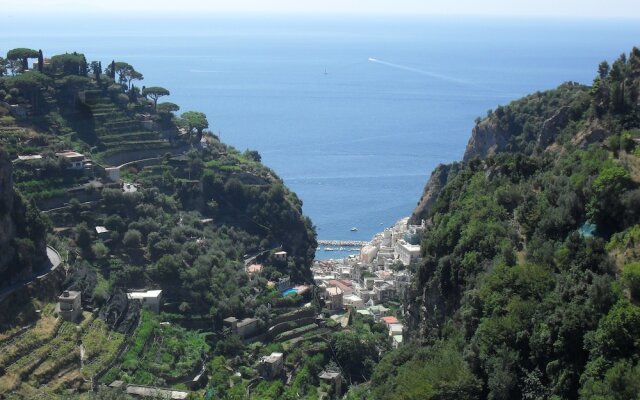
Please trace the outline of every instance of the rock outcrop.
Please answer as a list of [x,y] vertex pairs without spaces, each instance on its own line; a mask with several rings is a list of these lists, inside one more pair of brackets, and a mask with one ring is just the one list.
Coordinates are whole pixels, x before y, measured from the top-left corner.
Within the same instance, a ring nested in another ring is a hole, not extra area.
[[566,127],[570,119],[570,107],[565,106],[558,109],[556,113],[551,117],[544,121],[540,132],[537,139],[536,147],[538,151],[544,151],[549,145],[553,144],[559,132]]
[[576,145],[580,147],[584,148],[591,144],[596,143],[603,142],[607,137],[611,135],[610,131],[604,128],[597,123],[593,122],[584,129],[577,134],[572,140],[572,144]]
[[476,157],[484,158],[502,151],[505,151],[512,135],[512,133],[502,127],[497,118],[493,114],[478,123],[473,129],[471,136],[465,150],[463,161],[466,162]]
[[429,211],[435,202],[451,176],[453,171],[457,170],[457,164],[439,164],[433,171],[428,182],[425,187],[421,198],[410,219],[410,224],[419,224],[421,220],[428,218]]

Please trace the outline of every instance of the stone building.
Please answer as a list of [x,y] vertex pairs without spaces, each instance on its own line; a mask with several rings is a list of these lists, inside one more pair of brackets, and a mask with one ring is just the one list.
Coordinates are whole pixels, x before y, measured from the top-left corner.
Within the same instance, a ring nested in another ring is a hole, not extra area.
[[128,300],[136,300],[141,302],[143,306],[147,306],[149,309],[155,313],[159,313],[160,309],[162,294],[162,290],[150,290],[146,291],[134,291],[127,293]]
[[81,292],[77,291],[65,291],[59,296],[59,300],[57,310],[62,318],[67,321],[71,321],[74,322],[78,320],[82,313],[81,302]]
[[262,376],[266,379],[272,379],[279,375],[282,370],[283,366],[283,353],[278,352],[274,352],[267,356],[262,357],[258,366],[258,370]]

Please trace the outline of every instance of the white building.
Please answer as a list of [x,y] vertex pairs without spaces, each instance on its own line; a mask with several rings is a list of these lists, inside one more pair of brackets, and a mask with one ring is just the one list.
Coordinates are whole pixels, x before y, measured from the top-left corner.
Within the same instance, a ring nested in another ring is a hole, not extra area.
[[403,330],[404,328],[402,324],[398,323],[396,324],[390,324],[389,327],[389,336],[403,335]]
[[361,262],[368,264],[371,264],[375,258],[378,252],[378,247],[373,245],[366,245],[361,248],[360,254],[360,258]]
[[56,153],[57,157],[64,159],[70,164],[68,169],[76,170],[80,170],[84,168],[85,158],[83,154],[72,151],[66,151],[64,152]]
[[401,334],[397,335],[393,335],[392,338],[392,345],[395,350],[401,346],[402,346],[403,340],[403,335]]
[[150,310],[158,314],[160,310],[160,305],[162,294],[162,290],[151,290],[147,291],[134,291],[127,293],[128,300],[136,300],[141,302],[143,306],[147,306]]
[[359,309],[364,308],[364,303],[363,299],[358,296],[354,294],[351,294],[343,296],[343,304],[345,307],[350,306],[356,309]]
[[416,261],[420,258],[421,252],[419,245],[413,245],[409,244],[403,240],[400,240],[396,243],[395,250],[399,260],[405,265],[408,265]]

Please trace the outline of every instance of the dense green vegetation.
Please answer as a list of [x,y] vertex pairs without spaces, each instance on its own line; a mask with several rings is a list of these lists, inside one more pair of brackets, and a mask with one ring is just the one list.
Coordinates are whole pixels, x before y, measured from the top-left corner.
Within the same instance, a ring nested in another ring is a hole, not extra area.
[[[83,301],[96,311],[85,314],[78,328],[55,319],[49,303],[30,329],[8,325],[0,334],[0,396],[11,390],[23,395],[69,396],[75,390],[87,390],[88,378],[182,388],[205,364],[210,382],[198,393],[206,398],[335,398],[332,387],[318,378],[323,370],[339,371],[349,388],[347,399],[637,399],[640,374],[640,145],[640,49],[600,66],[592,87],[568,83],[497,108],[478,123],[464,161],[447,170],[446,183],[431,206],[415,213],[429,218],[409,302],[401,310],[411,329],[404,346],[391,352],[387,327],[368,318],[348,313],[345,322],[284,318],[284,329],[269,337],[264,329],[280,317],[294,316],[303,300],[320,309],[315,295],[283,297],[267,283],[289,274],[294,282],[309,282],[316,237],[311,222],[302,215],[302,203],[273,172],[261,165],[258,151],[237,152],[208,131],[210,123],[202,112],[188,111],[177,117],[178,105],[157,100],[171,93],[161,86],[135,87],[145,77],[128,63],[112,61],[107,68],[76,53],[58,55],[45,62],[41,52],[28,49],[11,50],[0,69],[0,141],[11,157],[37,153],[43,158],[16,163],[15,182],[26,209],[23,238],[49,231],[49,240],[69,262],[71,271],[64,286],[83,291]],[[128,302],[124,290],[143,287],[163,289],[162,313],[156,316]],[[260,336],[249,344],[223,326],[224,317],[256,317]],[[285,371],[275,380],[265,380],[258,375],[260,358],[278,350],[285,353]],[[71,149],[84,152],[98,167],[74,171],[55,152]],[[108,182],[101,167],[121,163],[120,176],[129,186]],[[265,266],[261,276],[247,275],[244,260],[254,256]],[[36,215],[37,205],[50,210],[45,221]],[[121,394],[103,391],[96,398],[122,398]],[[286,261],[275,260],[274,252],[281,249],[288,253]],[[20,241],[23,256],[33,251],[28,242]],[[38,58],[38,70],[27,70],[30,58]],[[77,370],[82,351],[88,353],[87,364]],[[95,226],[106,226],[107,232],[96,233]]]
[[[15,48],[2,63],[0,81],[0,147],[3,151],[3,172],[14,181],[17,192],[14,203],[21,211],[16,222],[18,238],[10,245],[18,247],[11,269],[0,270],[0,287],[21,270],[32,267],[31,255],[40,257],[46,232],[49,244],[59,250],[70,269],[63,287],[82,291],[83,306],[96,311],[81,322],[97,335],[80,338],[91,362],[81,372],[69,366],[79,360],[78,344],[73,341],[58,350],[68,354],[41,376],[38,369],[21,370],[10,376],[0,368],[0,377],[10,381],[0,387],[0,398],[10,389],[29,397],[33,384],[55,382],[46,389],[47,396],[68,396],[76,390],[86,391],[95,375],[105,383],[118,379],[129,383],[181,387],[196,375],[212,353],[228,356],[244,346],[237,337],[221,335],[223,319],[230,316],[258,318],[260,333],[271,319],[304,301],[299,295],[285,298],[266,283],[289,275],[293,283],[310,282],[310,267],[316,247],[314,227],[302,213],[302,203],[272,171],[262,165],[258,151],[239,151],[223,143],[208,130],[207,115],[192,110],[176,116],[179,106],[157,100],[171,93],[161,86],[136,87],[145,77],[127,62],[112,61],[104,70],[100,61],[88,62],[83,54],[69,53],[43,58],[42,52]],[[154,316],[140,310],[123,292],[133,288],[163,289],[161,316]],[[16,310],[16,318],[5,317],[0,332],[19,332],[18,323],[39,321],[39,313]],[[252,257],[265,266],[261,275],[251,278],[245,271],[245,259]],[[57,154],[71,149],[86,156],[81,166],[72,168],[70,162]],[[37,354],[53,351],[47,338],[29,344]],[[107,168],[120,166],[119,173],[126,186],[107,177]],[[275,260],[274,252],[287,251],[286,260]],[[38,67],[30,70],[27,60],[38,57]],[[35,159],[17,160],[24,155],[38,155]],[[37,207],[48,212],[44,218],[37,213]],[[14,159],[14,174],[6,167]],[[104,335],[115,338],[106,346]],[[97,233],[98,226],[108,229]],[[32,335],[33,325],[26,331]]]
[[131,337],[128,349],[121,357],[121,363],[115,365],[102,379],[107,384],[117,379],[138,384],[164,386],[181,383],[199,372],[204,362],[209,348],[202,333],[170,324],[160,325],[158,318],[147,312],[143,312],[140,325],[135,336]]
[[[486,118],[510,135],[508,145],[486,158],[473,158],[455,167],[433,207],[426,211],[431,223],[422,242],[423,259],[414,288],[415,300],[406,306],[412,322],[413,344],[387,355],[376,368],[369,392],[376,398],[419,399],[470,398],[505,399],[579,398],[590,399],[638,398],[640,319],[637,239],[640,220],[640,179],[635,141],[639,136],[640,50],[634,49],[629,57],[623,55],[610,66],[603,62],[591,89],[569,83],[549,92],[539,93],[497,109]],[[551,130],[549,119],[564,107],[569,114]],[[595,226],[594,234],[589,233],[588,224]]]
[[[45,241],[47,226],[45,221],[39,214],[34,203],[26,200],[13,186],[12,168],[6,152],[0,147],[0,288],[6,283],[17,277],[28,277],[34,272],[38,272],[46,266]],[[0,318],[1,324],[5,318]]]
[[[351,322],[347,329],[341,330],[336,326],[323,328],[319,328],[314,325],[301,329],[309,332],[292,340],[278,339],[269,344],[256,343],[248,346],[237,346],[234,350],[223,355],[216,349],[217,356],[212,359],[209,366],[213,372],[209,384],[209,398],[224,399],[237,399],[249,392],[249,399],[305,399],[336,398],[335,390],[326,382],[322,382],[318,377],[323,370],[340,371],[345,378],[345,385],[350,384],[356,385],[369,380],[374,366],[379,361],[380,353],[389,350],[389,341],[387,328],[381,323],[375,323],[371,317],[364,317],[356,314],[351,317]],[[261,356],[269,354],[273,351],[285,352],[285,365],[292,373],[291,382],[286,386],[280,379],[265,381],[257,378],[256,372],[246,366],[253,365]],[[236,365],[241,362],[242,376],[232,376],[226,367]]]
[[[70,199],[67,206],[49,215],[54,226],[74,227],[72,235],[56,238],[71,250],[77,248],[84,266],[94,270],[106,284],[107,296],[112,288],[158,286],[165,290],[169,300],[196,314],[210,315],[218,322],[229,315],[250,316],[255,305],[242,260],[244,255],[280,248],[289,252],[288,262],[268,264],[266,278],[290,274],[298,283],[309,279],[308,269],[314,253],[315,237],[310,221],[302,216],[301,203],[273,172],[262,166],[257,151],[241,153],[219,141],[214,135],[208,134],[204,148],[199,145],[209,123],[202,112],[188,111],[177,117],[172,114],[177,107],[156,106],[159,97],[170,95],[168,90],[157,86],[139,89],[132,83],[144,77],[127,62],[112,62],[103,75],[100,61],[88,63],[82,54],[68,53],[51,57],[41,72],[17,66],[10,76],[0,79],[0,113],[7,116],[11,108],[22,107],[27,114],[16,114],[10,127],[16,134],[1,138],[13,156],[37,153],[43,158],[17,164],[14,178],[18,189],[27,197],[47,207],[45,200]],[[105,164],[110,157],[136,150],[128,159],[145,158],[135,152],[156,147],[156,155],[172,150],[148,168],[133,164],[120,172],[124,178],[140,187],[136,192],[124,193],[119,186],[103,180],[104,186],[88,185],[100,173],[98,167],[92,171],[68,169],[68,163],[53,152],[74,149]],[[8,60],[36,56],[38,52],[17,49],[9,52]],[[151,130],[143,129],[139,113],[147,113],[154,126]],[[111,232],[98,238],[93,229],[100,224],[106,226]],[[82,204],[74,199],[77,189],[91,204]],[[252,284],[262,290],[265,283],[264,277]],[[185,146],[189,150],[174,157],[175,150]],[[185,126],[186,135],[180,135],[179,126]]]

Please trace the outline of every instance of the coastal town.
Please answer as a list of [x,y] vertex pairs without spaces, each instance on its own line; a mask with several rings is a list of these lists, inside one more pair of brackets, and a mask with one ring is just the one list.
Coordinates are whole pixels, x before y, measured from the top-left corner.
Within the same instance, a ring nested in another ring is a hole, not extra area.
[[426,224],[410,225],[408,217],[398,221],[391,227],[377,234],[368,242],[361,247],[359,254],[351,255],[343,259],[315,260],[312,270],[314,281],[318,287],[320,296],[324,299],[326,308],[336,313],[334,318],[341,318],[340,311],[351,310],[359,314],[373,317],[376,322],[384,322],[389,331],[390,339],[394,348],[399,347],[403,342],[404,325],[393,314],[391,306],[400,304],[407,294],[412,277],[410,265],[418,261],[421,255],[419,242]]

